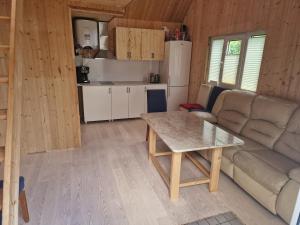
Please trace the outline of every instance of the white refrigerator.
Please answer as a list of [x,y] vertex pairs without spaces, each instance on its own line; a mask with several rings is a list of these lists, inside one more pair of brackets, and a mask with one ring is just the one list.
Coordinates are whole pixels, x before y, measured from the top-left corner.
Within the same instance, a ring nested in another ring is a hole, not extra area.
[[161,81],[168,84],[167,95],[167,101],[168,111],[178,111],[180,103],[187,103],[188,95],[188,87],[189,83],[190,69],[192,49],[192,42],[186,41],[170,41],[165,43],[165,56],[164,60],[160,64],[160,69]]

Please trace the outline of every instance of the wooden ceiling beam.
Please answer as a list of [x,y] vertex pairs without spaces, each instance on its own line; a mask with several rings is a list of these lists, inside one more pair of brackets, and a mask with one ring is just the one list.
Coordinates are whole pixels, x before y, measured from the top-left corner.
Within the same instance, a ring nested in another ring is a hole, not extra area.
[[124,16],[125,12],[125,10],[124,8],[107,5],[106,5],[95,3],[84,2],[79,0],[70,0],[68,4],[72,9],[77,10],[84,11],[88,11],[92,13],[100,13],[108,15],[117,16]]

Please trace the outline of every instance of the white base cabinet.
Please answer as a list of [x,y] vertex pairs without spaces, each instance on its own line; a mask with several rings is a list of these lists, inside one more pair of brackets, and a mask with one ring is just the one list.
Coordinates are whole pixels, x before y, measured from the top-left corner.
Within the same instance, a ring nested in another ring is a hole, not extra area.
[[105,86],[83,86],[82,88],[84,116],[84,122],[86,123],[90,121],[94,121],[109,120],[111,119],[111,87]]
[[146,103],[145,104],[146,89],[147,91],[146,86],[129,86],[128,89],[128,111],[129,113],[128,117],[131,118],[137,118],[141,116],[141,114],[146,112],[145,107],[144,107]]
[[150,85],[131,85],[96,86],[88,85],[82,87],[83,103],[84,121],[85,123],[94,121],[115,120],[120,119],[137,118],[141,117],[141,114],[147,112],[147,90],[156,89],[162,89],[166,90],[166,97],[167,95],[167,84],[158,84]]
[[112,86],[112,120],[128,118],[129,105],[128,104],[128,87],[126,86]]

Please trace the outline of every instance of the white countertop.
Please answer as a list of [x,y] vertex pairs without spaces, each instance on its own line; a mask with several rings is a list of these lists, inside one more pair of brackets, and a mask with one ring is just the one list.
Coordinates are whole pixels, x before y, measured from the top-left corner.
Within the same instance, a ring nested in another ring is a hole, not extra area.
[[110,85],[109,83],[105,83],[98,81],[94,82],[92,81],[89,83],[78,83],[77,86],[127,86],[144,85],[168,85],[165,83],[150,83],[142,81],[113,81]]

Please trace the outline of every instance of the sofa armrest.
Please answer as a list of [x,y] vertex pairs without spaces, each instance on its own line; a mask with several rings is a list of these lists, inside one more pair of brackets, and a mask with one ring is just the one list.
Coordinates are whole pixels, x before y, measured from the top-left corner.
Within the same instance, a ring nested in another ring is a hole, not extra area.
[[290,170],[289,175],[290,178],[295,181],[299,183],[300,185],[300,167]]

